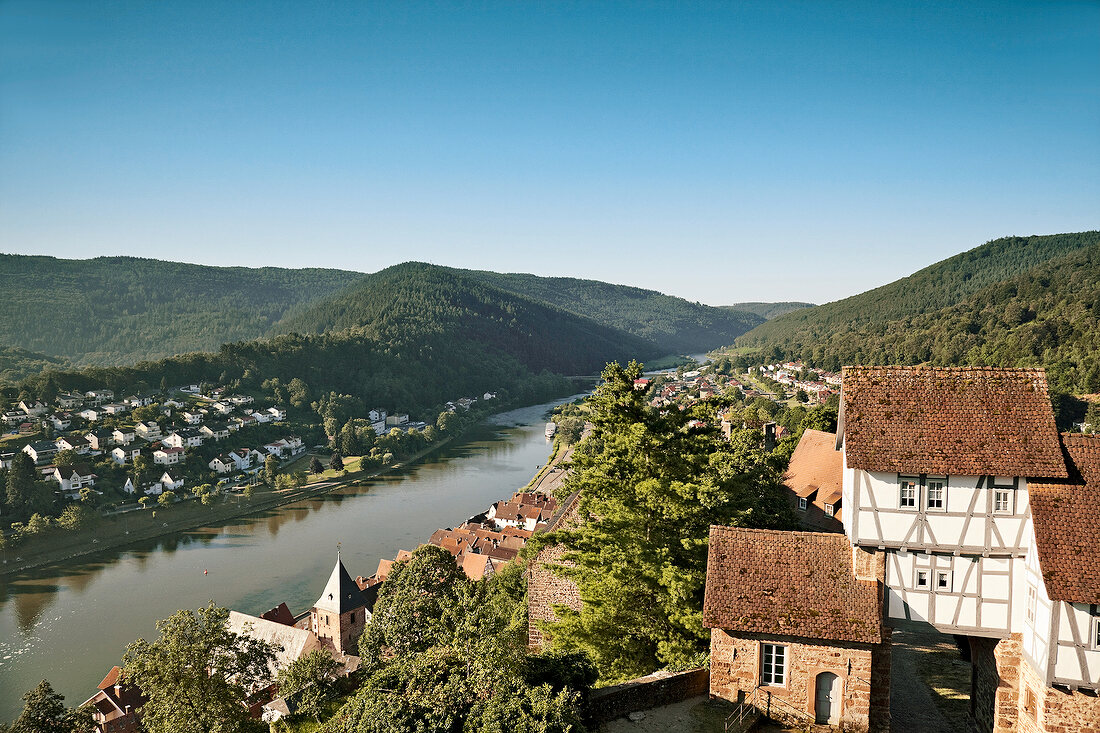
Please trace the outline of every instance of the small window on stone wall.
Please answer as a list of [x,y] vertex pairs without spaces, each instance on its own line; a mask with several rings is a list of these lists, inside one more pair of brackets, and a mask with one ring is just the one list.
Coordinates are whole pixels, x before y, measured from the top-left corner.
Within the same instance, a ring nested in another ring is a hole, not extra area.
[[1031,688],[1025,688],[1025,704],[1024,708],[1026,713],[1033,719],[1037,719],[1037,706],[1035,694]]

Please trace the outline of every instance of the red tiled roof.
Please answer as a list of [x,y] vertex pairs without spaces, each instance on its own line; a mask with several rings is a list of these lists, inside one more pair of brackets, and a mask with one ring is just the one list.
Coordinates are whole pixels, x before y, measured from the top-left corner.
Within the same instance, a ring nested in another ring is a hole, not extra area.
[[847,465],[851,468],[887,472],[971,475],[1033,476],[1065,478],[1067,474],[1043,369],[908,367],[845,367],[843,371],[842,418]]
[[1064,481],[1027,482],[1039,562],[1048,596],[1053,600],[1100,605],[1100,435],[1066,434],[1061,437],[1073,472],[1070,478]]
[[825,493],[842,488],[842,476],[843,470],[842,453],[836,450],[836,434],[810,429],[806,429],[790,459],[789,467],[784,478],[784,483],[800,497],[806,497],[819,489]]
[[882,620],[881,597],[877,582],[856,579],[853,573],[851,547],[843,534],[749,529],[715,526],[711,528],[703,616],[704,627],[734,631],[869,643],[882,642]]

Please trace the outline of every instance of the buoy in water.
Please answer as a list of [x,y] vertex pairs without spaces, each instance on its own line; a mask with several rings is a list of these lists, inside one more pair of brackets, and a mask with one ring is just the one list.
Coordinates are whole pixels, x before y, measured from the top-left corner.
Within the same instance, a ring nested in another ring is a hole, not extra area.
[[204,575],[208,575],[208,570],[206,569],[204,569]]

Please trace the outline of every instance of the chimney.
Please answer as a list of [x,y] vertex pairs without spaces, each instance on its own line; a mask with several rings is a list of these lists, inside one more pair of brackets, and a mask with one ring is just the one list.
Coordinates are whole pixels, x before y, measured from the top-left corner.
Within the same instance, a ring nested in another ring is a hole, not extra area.
[[121,684],[115,684],[114,689],[116,697],[121,697],[121,691],[122,689]]

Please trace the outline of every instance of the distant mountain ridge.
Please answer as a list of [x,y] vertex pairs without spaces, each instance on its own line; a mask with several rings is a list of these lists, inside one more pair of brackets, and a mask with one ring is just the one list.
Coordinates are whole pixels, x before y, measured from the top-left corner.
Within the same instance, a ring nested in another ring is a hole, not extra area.
[[216,267],[130,257],[101,257],[85,260],[68,260],[51,257],[0,254],[0,279],[5,297],[0,300],[0,344],[67,358],[76,364],[124,364],[186,352],[218,349],[223,343],[265,336],[276,322],[293,313],[296,309],[328,295],[363,277],[361,273],[321,269]]
[[1097,230],[1080,233],[1002,238],[934,264],[896,282],[836,302],[788,313],[753,329],[734,342],[743,351],[757,351],[769,358],[797,358],[829,370],[844,364],[909,364],[1017,366],[1045,366],[1053,387],[1061,391],[1100,392],[1100,234]]
[[814,307],[815,303],[803,302],[745,302],[719,307],[723,309],[753,313],[760,316],[766,321],[799,309]]
[[[184,353],[217,350],[222,344],[270,337],[297,329],[312,334],[318,329],[302,315],[334,298],[379,281],[373,275],[334,269],[308,269],[217,267],[130,257],[99,257],[86,260],[70,260],[51,257],[0,254],[0,280],[6,296],[0,303],[0,347],[23,349],[76,365],[123,365]],[[635,336],[664,353],[694,353],[725,344],[763,321],[759,315],[698,304],[650,290],[575,278],[553,278],[439,267],[473,285],[477,282],[588,320],[593,324]],[[328,328],[364,327],[362,322],[331,320]],[[18,370],[9,370],[7,375],[29,373],[35,360],[23,359]]]

